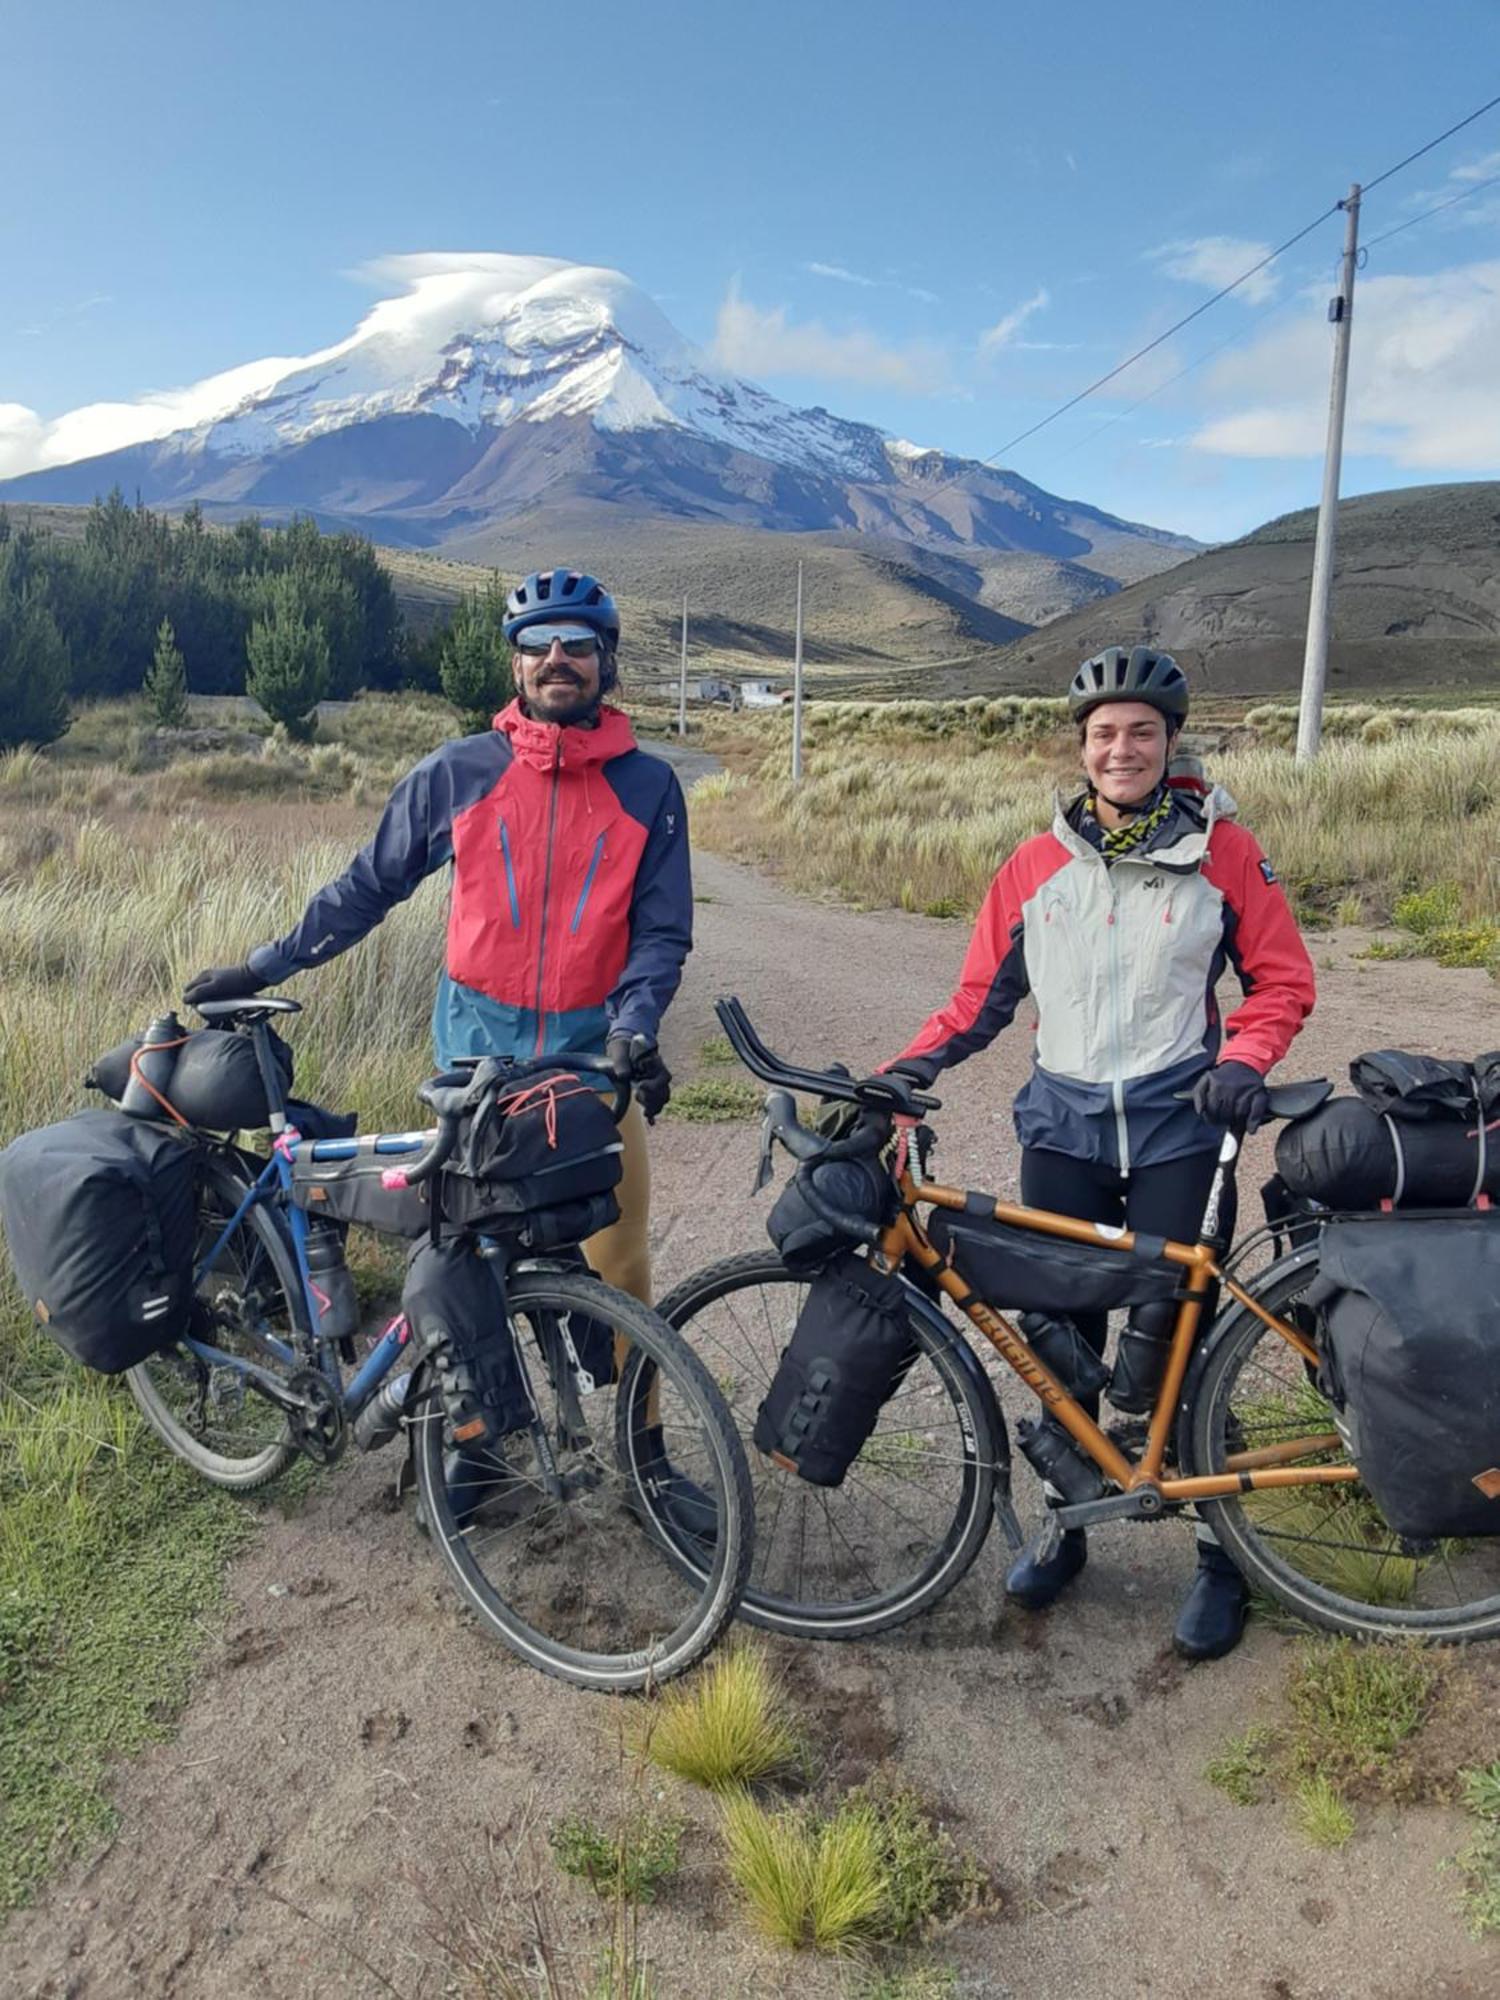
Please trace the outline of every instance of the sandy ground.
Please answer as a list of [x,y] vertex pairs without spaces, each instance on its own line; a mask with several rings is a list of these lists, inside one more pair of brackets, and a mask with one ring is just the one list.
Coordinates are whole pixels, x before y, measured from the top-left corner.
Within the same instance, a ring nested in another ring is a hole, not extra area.
[[[969,1994],[1042,2000],[1191,1993],[1256,2000],[1471,2000],[1500,1989],[1500,1952],[1466,1937],[1442,1863],[1465,1838],[1452,1810],[1363,1811],[1357,1839],[1338,1855],[1314,1852],[1289,1829],[1283,1805],[1237,1808],[1204,1783],[1201,1769],[1226,1736],[1276,1708],[1288,1640],[1262,1625],[1219,1666],[1185,1671],[1166,1646],[1174,1607],[1193,1565],[1189,1534],[1173,1524],[1099,1531],[1079,1586],[1044,1618],[1002,1608],[999,1536],[939,1611],[901,1633],[846,1648],[775,1644],[836,1779],[855,1780],[889,1756],[943,1808],[956,1835],[994,1875],[994,1908],[959,1924],[933,1946]],[[444,1990],[425,1931],[457,1909],[487,1831],[613,1804],[619,1708],[527,1672],[470,1625],[409,1518],[389,1508],[390,1459],[352,1463],[319,1485],[297,1516],[270,1522],[230,1576],[231,1605],[176,1739],[119,1772],[120,1835],[107,1852],[65,1876],[0,1939],[0,1990],[52,2000],[228,2000]],[[674,1070],[691,1073],[718,993],[738,992],[769,1043],[805,1061],[842,1057],[857,1068],[890,1053],[949,988],[966,942],[961,925],[811,905],[730,864],[698,858],[699,942],[664,1042]],[[1482,974],[1359,961],[1356,933],[1315,937],[1322,1001],[1285,1075],[1341,1074],[1351,1054],[1386,1043],[1468,1054],[1495,1042],[1497,988]],[[672,1786],[669,1801],[690,1819],[683,1870],[643,1921],[661,1996],[834,1994],[846,1989],[837,1970],[760,1946],[735,1916],[698,1798]],[[759,1244],[768,1196],[752,1203],[753,1128],[663,1123],[655,1134],[655,1245],[662,1290],[708,1259]],[[1019,1028],[945,1084],[942,1177],[1009,1192],[1016,1184],[1007,1107],[1029,1057]],[[1253,1190],[1267,1168],[1269,1142],[1254,1140],[1242,1185]],[[564,1908],[600,1924],[587,1890],[563,1884]],[[1500,1754],[1495,1669],[1482,1665],[1495,1741]]]

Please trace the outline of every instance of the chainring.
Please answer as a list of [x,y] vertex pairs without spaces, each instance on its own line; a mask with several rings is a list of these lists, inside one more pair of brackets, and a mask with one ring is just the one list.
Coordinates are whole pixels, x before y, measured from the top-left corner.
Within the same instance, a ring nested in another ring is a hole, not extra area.
[[287,1411],[287,1419],[292,1443],[318,1465],[331,1465],[342,1453],[348,1438],[341,1402],[327,1379],[316,1369],[305,1367],[294,1371],[287,1377],[285,1386],[290,1394],[300,1399],[300,1407]]

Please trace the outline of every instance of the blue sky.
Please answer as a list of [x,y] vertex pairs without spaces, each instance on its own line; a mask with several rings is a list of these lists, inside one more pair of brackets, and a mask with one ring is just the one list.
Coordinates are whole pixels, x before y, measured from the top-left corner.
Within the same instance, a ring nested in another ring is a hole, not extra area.
[[[391,255],[437,250],[534,252],[620,268],[650,292],[684,333],[786,399],[862,418],[920,442],[984,457],[1338,198],[1500,91],[1500,9],[1490,0],[1272,0],[1270,5],[1016,5],[1007,0],[688,6],[673,0],[579,0],[560,8],[358,0],[36,5],[10,3],[0,142],[0,444],[81,405],[177,387],[264,355],[302,355],[346,336],[379,293],[367,267]],[[1327,383],[1326,318],[1343,225],[1334,217],[1243,293],[1221,304],[1102,394],[1002,459],[1042,486],[1211,539],[1316,498]],[[1358,296],[1345,490],[1500,474],[1500,184],[1371,249]],[[1500,109],[1373,192],[1363,220],[1367,240],[1500,172]]]

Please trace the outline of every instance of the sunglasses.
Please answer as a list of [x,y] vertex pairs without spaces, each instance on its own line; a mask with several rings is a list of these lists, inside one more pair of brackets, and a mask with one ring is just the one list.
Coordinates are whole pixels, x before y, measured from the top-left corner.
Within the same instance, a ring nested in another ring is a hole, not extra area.
[[567,658],[580,661],[590,657],[597,651],[597,641],[591,637],[552,641],[528,641],[520,636],[514,643],[515,649],[521,656],[529,660],[537,660],[545,657],[550,653],[553,643],[559,644]]

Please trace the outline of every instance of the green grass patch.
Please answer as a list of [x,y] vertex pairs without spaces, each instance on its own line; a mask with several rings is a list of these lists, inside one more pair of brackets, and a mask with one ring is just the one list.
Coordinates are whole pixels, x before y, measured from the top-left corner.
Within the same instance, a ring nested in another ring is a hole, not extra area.
[[1264,1797],[1271,1780],[1270,1758],[1275,1742],[1275,1731],[1265,1725],[1253,1725],[1238,1736],[1231,1738],[1205,1768],[1204,1775],[1207,1781],[1239,1806],[1257,1805]]
[[1290,1759],[1296,1773],[1341,1782],[1362,1782],[1371,1789],[1383,1789],[1399,1750],[1421,1727],[1430,1712],[1440,1674],[1438,1660],[1417,1645],[1358,1645],[1347,1639],[1306,1642],[1297,1649],[1287,1685],[1291,1719]]
[[1302,1779],[1296,1788],[1293,1804],[1296,1823],[1304,1838],[1313,1846],[1328,1849],[1342,1847],[1353,1837],[1354,1818],[1339,1789],[1328,1777],[1319,1774]]
[[1463,1803],[1478,1823],[1473,1841],[1458,1858],[1457,1865],[1462,1877],[1461,1906],[1471,1932],[1477,1937],[1500,1933],[1500,1760],[1486,1767],[1463,1772]]
[[677,1871],[683,1824],[680,1820],[644,1810],[623,1815],[609,1828],[581,1813],[567,1816],[552,1828],[550,1840],[557,1863],[564,1873],[587,1881],[601,1899],[622,1896],[633,1902],[653,1902],[658,1886]]
[[694,1783],[717,1791],[742,1786],[790,1768],[797,1760],[801,1749],[798,1731],[788,1718],[786,1697],[762,1650],[747,1642],[735,1642],[721,1651],[689,1682],[672,1684],[647,1713],[637,1733],[640,1750],[659,1766]]
[[727,1036],[713,1036],[705,1039],[700,1046],[699,1059],[701,1063],[714,1067],[732,1067],[739,1061]]
[[670,1119],[692,1122],[724,1122],[753,1119],[760,1114],[764,1094],[755,1084],[731,1077],[705,1077],[677,1086],[663,1115]]

